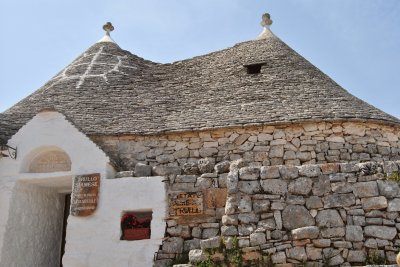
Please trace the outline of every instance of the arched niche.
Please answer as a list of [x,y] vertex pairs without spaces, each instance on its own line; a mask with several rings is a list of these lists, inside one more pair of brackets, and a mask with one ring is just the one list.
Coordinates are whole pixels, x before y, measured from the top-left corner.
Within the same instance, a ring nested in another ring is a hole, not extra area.
[[27,165],[26,171],[30,173],[41,173],[60,172],[71,171],[71,162],[70,158],[67,153],[62,150],[58,148],[53,147],[44,148],[38,149],[31,154],[28,160]]

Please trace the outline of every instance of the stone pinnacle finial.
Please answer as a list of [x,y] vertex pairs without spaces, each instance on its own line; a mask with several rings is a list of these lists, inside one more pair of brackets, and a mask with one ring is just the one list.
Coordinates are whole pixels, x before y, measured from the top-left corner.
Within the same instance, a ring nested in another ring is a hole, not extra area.
[[271,37],[275,37],[275,36],[271,31],[269,27],[272,23],[271,17],[269,13],[265,13],[262,15],[262,19],[261,24],[264,28],[262,33],[256,38],[258,40],[267,39]]
[[115,30],[114,29],[114,27],[111,22],[107,22],[104,26],[103,24],[103,30],[105,30],[107,35],[109,36],[111,31]]
[[269,13],[265,13],[262,15],[262,19],[261,24],[264,28],[265,27],[272,25],[273,21],[272,22],[271,17]]

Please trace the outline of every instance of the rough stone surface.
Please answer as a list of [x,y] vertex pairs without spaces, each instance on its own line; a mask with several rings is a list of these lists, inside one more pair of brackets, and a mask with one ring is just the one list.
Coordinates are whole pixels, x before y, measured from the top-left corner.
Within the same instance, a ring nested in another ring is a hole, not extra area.
[[363,230],[361,226],[351,225],[347,225],[346,228],[346,240],[348,241],[355,242],[359,242],[363,241],[364,237],[363,234]]
[[313,217],[311,216],[309,212],[304,206],[296,205],[288,205],[284,210],[282,214],[282,218],[284,227],[289,230],[291,230],[307,226],[311,226],[315,225],[315,221]]
[[183,238],[177,237],[171,237],[163,241],[162,250],[167,253],[182,253],[183,251],[183,246],[184,242]]
[[389,202],[387,210],[389,212],[396,212],[400,211],[400,198],[395,198],[397,199],[394,199],[390,201]]
[[198,168],[200,172],[201,173],[209,173],[213,172],[215,164],[215,159],[213,158],[208,158],[208,157],[199,160],[197,166],[198,164]]
[[200,241],[200,245],[201,249],[214,248],[218,248],[220,245],[221,238],[218,236],[216,237],[215,237],[203,240]]
[[391,181],[386,181],[378,180],[377,182],[379,190],[380,195],[384,196],[388,198],[393,198],[397,196],[399,192],[399,185],[397,182]]
[[312,180],[309,178],[303,177],[301,177],[297,179],[289,184],[288,189],[289,192],[296,195],[308,195],[312,188]]
[[286,253],[288,258],[297,260],[301,262],[303,262],[307,260],[307,255],[305,250],[304,247],[294,247],[296,248],[292,248],[288,249]]
[[193,263],[195,263],[207,260],[208,256],[207,255],[203,250],[199,249],[189,250],[189,261]]
[[295,229],[294,229],[291,231],[292,237],[294,240],[305,239],[314,239],[318,237],[320,230],[319,232],[319,227],[315,226],[305,226],[307,227],[303,227]]
[[378,185],[377,185],[376,181],[372,181],[370,182],[361,182],[354,185],[353,190],[354,193],[356,197],[362,198],[369,197],[374,197],[379,195]]
[[299,172],[300,176],[315,177],[319,176],[321,174],[321,170],[319,166],[317,165],[304,165],[299,168]]
[[260,169],[260,175],[261,179],[269,179],[278,178],[280,177],[279,168],[274,166],[262,166]]
[[251,246],[255,246],[265,244],[266,242],[266,237],[264,233],[253,233],[251,234],[250,235],[250,242]]
[[318,226],[321,227],[339,227],[344,225],[343,221],[338,211],[334,209],[326,209],[328,210],[323,210],[319,211],[316,217],[316,221]]
[[265,180],[261,180],[261,185],[265,192],[267,193],[281,195],[286,194],[288,190],[288,186],[286,181],[281,180],[277,179],[269,179]]
[[384,226],[380,226],[373,225],[369,226],[364,227],[364,231],[366,236],[378,238],[382,239],[391,240],[396,236],[397,232],[396,228],[392,227]]
[[347,207],[355,204],[355,196],[352,194],[331,194],[333,195],[329,195],[323,198],[324,206],[326,208],[343,207]]
[[361,200],[362,205],[364,210],[368,210],[383,209],[387,207],[388,205],[387,200],[385,197],[381,196],[380,197],[376,197],[364,198]]

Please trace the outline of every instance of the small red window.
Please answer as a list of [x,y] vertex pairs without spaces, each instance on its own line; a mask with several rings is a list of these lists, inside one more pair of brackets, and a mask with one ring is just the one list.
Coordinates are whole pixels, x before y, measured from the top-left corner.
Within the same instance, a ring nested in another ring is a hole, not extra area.
[[131,211],[133,212],[124,212],[121,219],[121,229],[122,231],[121,240],[137,240],[150,239],[151,231],[151,226],[152,212],[137,212]]

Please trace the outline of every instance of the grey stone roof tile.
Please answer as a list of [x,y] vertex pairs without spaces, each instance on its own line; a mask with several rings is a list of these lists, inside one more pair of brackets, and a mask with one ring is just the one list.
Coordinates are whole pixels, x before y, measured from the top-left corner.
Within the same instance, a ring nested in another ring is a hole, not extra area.
[[[109,42],[96,43],[38,90],[2,114],[0,118],[0,125],[8,122],[1,117],[12,121],[13,125],[0,133],[8,137],[41,110],[47,108],[52,108],[64,114],[79,128],[85,133],[91,135],[152,134],[173,131],[180,131],[259,124],[269,124],[299,122],[314,120],[371,120],[399,124],[399,120],[370,105],[350,94],[331,79],[276,37],[272,37],[265,40],[251,41],[238,44],[233,47],[190,59],[169,64],[159,64],[145,60],[130,53]],[[260,74],[247,74],[245,65],[263,63]]]

